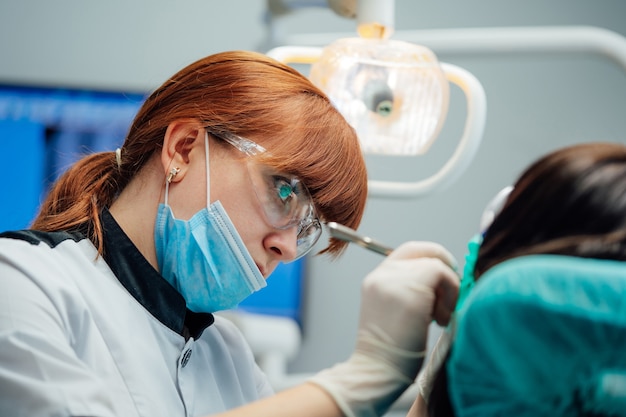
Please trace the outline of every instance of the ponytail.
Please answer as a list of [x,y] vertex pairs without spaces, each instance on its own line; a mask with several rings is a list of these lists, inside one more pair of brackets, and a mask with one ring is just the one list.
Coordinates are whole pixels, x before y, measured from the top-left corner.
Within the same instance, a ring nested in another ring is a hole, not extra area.
[[31,225],[33,229],[44,231],[73,230],[82,230],[94,244],[101,254],[103,247],[103,235],[100,214],[101,210],[112,203],[118,192],[126,184],[120,184],[121,174],[117,164],[115,152],[101,152],[83,158],[77,162],[56,181],[40,208],[39,213]]

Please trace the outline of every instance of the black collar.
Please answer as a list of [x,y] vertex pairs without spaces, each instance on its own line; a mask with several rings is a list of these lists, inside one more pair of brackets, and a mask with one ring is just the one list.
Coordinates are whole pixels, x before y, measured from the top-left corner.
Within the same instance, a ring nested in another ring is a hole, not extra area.
[[183,336],[188,335],[197,339],[207,327],[213,324],[214,316],[209,313],[196,313],[187,309],[185,301],[181,294],[164,279],[147,261],[117,223],[108,209],[104,209],[101,216],[104,232],[104,259],[118,279],[134,298],[144,306],[152,315],[169,328]]

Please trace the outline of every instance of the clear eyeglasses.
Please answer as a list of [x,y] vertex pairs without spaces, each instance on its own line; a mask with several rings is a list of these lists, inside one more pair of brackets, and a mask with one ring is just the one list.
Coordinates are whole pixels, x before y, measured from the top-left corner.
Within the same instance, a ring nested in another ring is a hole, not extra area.
[[[278,172],[267,166],[248,160],[247,166],[254,190],[265,215],[268,224],[278,229],[285,229],[297,227],[297,251],[296,256],[292,261],[299,259],[308,253],[319,239],[322,233],[322,227],[315,209],[311,195],[305,185],[297,176]],[[207,129],[209,133],[223,140],[236,148],[247,156],[259,155],[267,150],[262,146],[248,139],[226,132],[214,132]]]

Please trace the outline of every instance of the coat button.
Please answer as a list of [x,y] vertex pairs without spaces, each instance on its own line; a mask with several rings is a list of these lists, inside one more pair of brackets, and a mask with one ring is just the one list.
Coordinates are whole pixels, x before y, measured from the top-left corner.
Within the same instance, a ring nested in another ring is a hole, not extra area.
[[191,357],[192,349],[188,349],[188,350],[184,352],[181,362],[181,366],[184,367],[186,366],[189,361],[190,357]]

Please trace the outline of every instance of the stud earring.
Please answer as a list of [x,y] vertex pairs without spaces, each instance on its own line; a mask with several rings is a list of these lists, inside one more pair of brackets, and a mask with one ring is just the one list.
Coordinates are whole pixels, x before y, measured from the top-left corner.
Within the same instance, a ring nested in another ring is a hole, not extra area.
[[175,178],[180,171],[180,168],[176,167],[173,168],[172,167],[166,178],[166,182],[169,183]]

